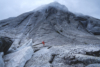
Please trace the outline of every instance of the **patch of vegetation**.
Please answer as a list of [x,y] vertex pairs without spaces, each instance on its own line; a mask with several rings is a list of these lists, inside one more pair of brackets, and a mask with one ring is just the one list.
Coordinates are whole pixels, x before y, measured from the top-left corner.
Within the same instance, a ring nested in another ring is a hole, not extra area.
[[86,44],[89,44],[85,42],[83,42]]
[[60,34],[59,30],[58,32],[57,30],[56,32]]
[[61,29],[60,32],[63,32]]

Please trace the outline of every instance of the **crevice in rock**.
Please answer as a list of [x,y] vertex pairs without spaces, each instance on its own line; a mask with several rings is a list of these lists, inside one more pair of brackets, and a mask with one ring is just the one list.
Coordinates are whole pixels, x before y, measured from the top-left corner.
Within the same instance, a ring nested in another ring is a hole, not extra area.
[[50,29],[40,28],[46,31],[48,31]]
[[49,46],[48,49],[49,49],[53,46]]
[[67,58],[65,62],[65,63],[70,65],[75,64],[85,64],[83,62],[78,60],[74,58]]
[[59,34],[61,33],[59,31],[55,31]]
[[98,32],[93,32],[94,35],[100,35],[100,34],[99,30]]
[[67,19],[68,23],[70,23],[70,19],[69,21],[70,17],[70,14],[68,12],[67,16],[68,15]]
[[1,26],[4,27],[10,24],[8,23],[5,24]]
[[41,49],[37,49],[33,51],[35,52],[34,53],[40,50]]
[[36,46],[41,44],[43,43],[39,43],[34,45],[32,46]]
[[57,56],[57,54],[53,54],[52,53],[51,58],[49,62],[51,65],[54,60],[55,56]]
[[60,32],[63,32],[63,30],[60,30]]
[[93,56],[100,57],[100,50],[98,51],[96,51],[86,52],[86,56],[87,55]]
[[74,64],[80,64],[81,63],[82,65],[83,62],[76,59],[74,55],[73,57],[64,58],[66,57],[62,58],[66,61],[63,63],[71,65]]
[[15,27],[19,26],[23,21],[31,15],[33,14],[29,14],[29,15],[22,19]]
[[[91,64],[100,63],[100,62],[99,58],[98,60],[95,58],[90,56],[84,57],[87,55],[79,55],[79,57],[74,56],[70,56],[66,58],[67,57],[63,57],[64,63],[64,64],[73,65],[81,64],[86,66],[87,65]],[[81,58],[81,56],[82,56],[82,57]],[[88,58],[87,59],[87,57],[88,57]]]
[[81,17],[79,16],[74,19],[77,21],[86,21],[88,19],[85,17]]

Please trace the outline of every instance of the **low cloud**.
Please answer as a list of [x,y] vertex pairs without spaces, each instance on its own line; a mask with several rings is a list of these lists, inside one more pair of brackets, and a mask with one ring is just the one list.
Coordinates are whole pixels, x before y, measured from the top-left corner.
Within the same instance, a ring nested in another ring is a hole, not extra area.
[[56,1],[66,6],[69,10],[69,11],[73,12],[80,13],[91,16],[95,17],[100,19],[100,12],[99,14],[100,10],[100,4],[99,6],[100,0],[0,0],[0,20],[5,19],[10,17],[14,17],[26,12],[31,11],[40,6],[45,4],[49,4],[48,3]]

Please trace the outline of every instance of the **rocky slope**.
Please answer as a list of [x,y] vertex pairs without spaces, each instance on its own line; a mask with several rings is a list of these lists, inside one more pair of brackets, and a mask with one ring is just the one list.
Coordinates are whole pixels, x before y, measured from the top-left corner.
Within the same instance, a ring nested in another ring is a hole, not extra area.
[[[75,14],[69,11],[65,6],[60,4],[56,2],[55,2],[48,4],[49,5],[42,6],[30,12],[28,12],[16,17],[3,20],[0,21],[0,34],[1,36],[5,36],[10,38],[14,41],[8,52],[10,52],[9,53],[3,56],[5,64],[5,67],[92,67],[94,66],[99,67],[100,65],[100,23],[100,19],[98,19],[88,16],[79,14]],[[42,41],[44,41],[45,42],[45,46],[43,46]]]

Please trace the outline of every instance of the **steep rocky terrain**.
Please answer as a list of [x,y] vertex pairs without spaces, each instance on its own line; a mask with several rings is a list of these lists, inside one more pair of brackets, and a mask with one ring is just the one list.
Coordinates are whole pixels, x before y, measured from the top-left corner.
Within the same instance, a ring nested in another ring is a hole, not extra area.
[[[100,65],[100,23],[100,19],[98,19],[88,16],[80,14],[75,14],[69,11],[65,6],[60,4],[56,2],[54,2],[47,5],[42,6],[30,12],[28,12],[16,17],[3,20],[0,21],[0,36],[5,36],[10,38],[14,41],[8,52],[8,54],[4,55],[3,58],[5,63],[5,67],[94,67],[99,67]],[[45,43],[45,45],[42,44],[43,40]]]

